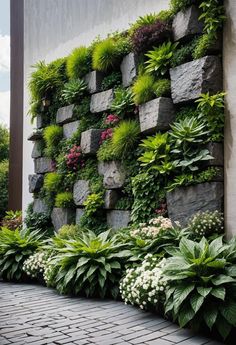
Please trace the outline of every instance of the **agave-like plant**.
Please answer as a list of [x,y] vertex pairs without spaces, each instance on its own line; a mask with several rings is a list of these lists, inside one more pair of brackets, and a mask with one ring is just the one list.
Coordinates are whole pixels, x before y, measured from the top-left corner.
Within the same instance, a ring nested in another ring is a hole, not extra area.
[[78,102],[83,95],[85,94],[87,87],[86,83],[81,79],[75,79],[77,80],[72,80],[65,84],[65,85],[62,91],[61,97],[65,104],[71,104],[75,102],[79,103]]

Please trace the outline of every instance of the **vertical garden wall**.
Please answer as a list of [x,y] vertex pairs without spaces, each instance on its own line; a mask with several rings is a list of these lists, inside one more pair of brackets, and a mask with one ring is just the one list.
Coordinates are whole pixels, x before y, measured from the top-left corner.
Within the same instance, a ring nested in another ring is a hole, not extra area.
[[198,211],[215,210],[223,211],[223,153],[224,97],[222,81],[222,25],[224,18],[222,1],[172,1],[170,10],[141,17],[126,32],[110,34],[107,39],[96,38],[89,47],[79,46],[68,57],[46,64],[42,62],[37,63],[29,85],[31,93],[31,116],[37,118],[37,129],[28,139],[34,142],[32,156],[34,160],[35,174],[29,176],[29,191],[34,194],[33,213],[43,213],[51,219],[56,231],[64,224],[75,223],[98,232],[108,227],[116,229],[124,227],[131,223],[145,222],[155,215],[164,215],[185,225],[189,218]]

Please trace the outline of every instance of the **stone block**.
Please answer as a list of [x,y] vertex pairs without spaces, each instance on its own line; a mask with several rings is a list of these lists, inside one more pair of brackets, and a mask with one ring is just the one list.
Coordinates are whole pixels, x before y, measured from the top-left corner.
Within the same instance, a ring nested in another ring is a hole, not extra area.
[[99,174],[103,176],[103,184],[106,189],[118,189],[122,187],[125,181],[125,171],[120,162],[116,161],[111,161],[109,162],[99,162],[98,169]]
[[37,198],[38,199],[34,199],[33,206],[33,212],[36,213],[42,213],[47,215],[49,212],[49,208],[45,202],[41,199]]
[[130,86],[133,82],[137,75],[137,57],[134,53],[130,53],[124,57],[121,64],[122,79],[122,83],[124,87],[126,87]]
[[105,91],[94,94],[91,97],[90,109],[91,113],[97,113],[106,111],[110,109],[114,96],[113,88],[109,90]]
[[37,114],[36,121],[36,127],[37,129],[41,129],[47,126],[47,122],[45,118],[40,114],[38,116]]
[[101,72],[97,71],[93,71],[87,74],[86,74],[84,79],[88,86],[88,89],[91,94],[96,93],[100,91],[101,91],[101,87],[104,76],[105,75]]
[[56,123],[58,124],[62,124],[70,122],[73,120],[73,115],[74,105],[72,104],[58,109],[56,116]]
[[35,173],[39,174],[43,174],[45,173],[54,171],[53,164],[52,160],[50,158],[44,157],[40,157],[42,158],[36,158],[34,161],[34,167]]
[[96,154],[96,153],[99,148],[101,137],[102,130],[100,129],[90,129],[81,133],[81,149],[84,154]]
[[42,139],[42,133],[41,131],[37,131],[32,133],[28,136],[27,140],[30,141],[34,141]]
[[80,122],[81,121],[72,121],[74,122],[67,123],[63,125],[63,136],[67,139],[71,138],[73,135],[77,130],[79,126]]
[[43,175],[37,174],[32,174],[28,176],[29,186],[29,192],[31,193],[40,192],[38,191],[42,188],[44,179]]
[[223,193],[224,191],[222,182],[211,182],[207,183],[204,183],[192,186],[182,187],[176,189],[172,191],[167,193],[167,203],[168,215],[171,220],[180,222],[182,226],[185,226],[190,218],[199,211],[213,211],[217,210],[222,211],[223,203]]
[[212,142],[208,143],[206,148],[208,149],[211,156],[215,158],[211,160],[210,160],[207,162],[207,166],[223,166],[224,164],[224,154],[223,145],[224,144],[215,142]]
[[90,193],[89,182],[85,180],[77,180],[79,181],[75,182],[73,190],[73,195],[74,201],[77,206],[83,206],[84,201],[85,201]]
[[75,212],[73,209],[61,208],[53,208],[51,215],[52,224],[53,224],[55,231],[57,231],[64,225],[69,225],[74,223],[75,221]]
[[85,211],[83,208],[77,208],[76,211],[76,224],[79,225],[82,217],[84,215]]
[[139,106],[139,114],[140,128],[142,133],[149,134],[155,133],[158,130],[167,130],[171,122],[173,122],[175,115],[173,103],[171,99],[163,97],[158,98],[150,101]]
[[119,193],[115,190],[108,190],[105,192],[104,203],[104,208],[107,209],[114,209],[116,204],[120,197]]
[[222,68],[220,58],[216,56],[207,56],[200,59],[189,62],[174,68],[170,68],[171,86],[171,91],[172,97],[174,104],[182,103],[196,100],[203,93],[209,92],[210,94],[214,94],[222,90]]
[[31,156],[33,159],[38,158],[43,156],[43,153],[42,144],[40,140],[38,140],[34,142],[33,148]]
[[199,21],[198,19],[201,13],[199,9],[195,6],[194,5],[190,7],[183,11],[178,12],[174,18],[172,25],[174,40],[177,41],[182,39],[186,39],[196,34],[198,34],[202,33],[203,27],[203,22]]
[[107,211],[107,222],[108,226],[115,230],[120,228],[127,227],[130,221],[130,211],[118,210]]

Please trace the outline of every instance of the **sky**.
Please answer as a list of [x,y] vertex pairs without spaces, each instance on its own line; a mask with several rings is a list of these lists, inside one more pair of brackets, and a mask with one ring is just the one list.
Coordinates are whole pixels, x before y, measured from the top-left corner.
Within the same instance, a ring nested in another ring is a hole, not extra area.
[[10,0],[0,0],[0,123],[3,123],[9,126],[10,106]]

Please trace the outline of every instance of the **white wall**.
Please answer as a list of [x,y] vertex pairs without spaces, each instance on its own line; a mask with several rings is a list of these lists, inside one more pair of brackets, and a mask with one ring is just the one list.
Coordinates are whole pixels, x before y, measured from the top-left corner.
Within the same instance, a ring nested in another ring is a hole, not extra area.
[[32,198],[28,191],[28,175],[33,173],[33,160],[31,159],[32,143],[26,140],[33,128],[27,115],[29,107],[29,97],[27,87],[29,77],[32,70],[31,66],[39,60],[45,60],[49,62],[57,58],[68,55],[73,48],[82,44],[88,45],[98,35],[104,37],[111,32],[125,29],[141,15],[152,12],[158,12],[163,9],[167,9],[169,0],[24,0],[24,21],[24,51],[25,55],[24,60],[24,77],[25,81],[24,86],[24,132],[23,155],[23,210],[25,210]]

